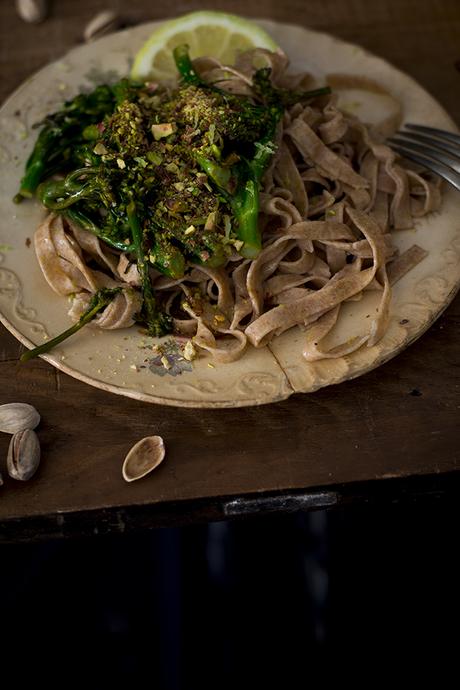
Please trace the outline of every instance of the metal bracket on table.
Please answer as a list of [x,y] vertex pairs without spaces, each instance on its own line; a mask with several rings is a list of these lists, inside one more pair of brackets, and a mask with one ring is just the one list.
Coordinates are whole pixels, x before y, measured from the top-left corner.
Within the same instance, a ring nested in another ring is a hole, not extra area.
[[293,512],[302,510],[319,509],[332,506],[338,504],[338,495],[334,492],[314,492],[302,494],[261,497],[252,499],[238,498],[227,502],[223,504],[223,511],[225,516],[232,516],[245,515],[257,513],[276,512]]

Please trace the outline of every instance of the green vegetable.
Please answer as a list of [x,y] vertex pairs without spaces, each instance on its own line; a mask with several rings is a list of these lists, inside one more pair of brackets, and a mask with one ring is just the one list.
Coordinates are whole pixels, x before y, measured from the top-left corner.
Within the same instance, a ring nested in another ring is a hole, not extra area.
[[48,177],[63,165],[66,165],[71,155],[72,148],[78,143],[84,141],[83,132],[89,125],[96,124],[102,120],[104,116],[112,112],[115,100],[112,89],[107,86],[98,86],[91,94],[79,94],[74,99],[67,101],[60,110],[46,118],[31,155],[26,164],[25,174],[22,178],[19,191],[15,198],[15,202],[19,202],[24,198],[30,198],[34,193],[39,183]]
[[49,351],[72,335],[80,330],[84,326],[94,319],[100,311],[104,309],[114,298],[117,293],[120,292],[120,288],[108,289],[103,288],[94,294],[87,309],[75,324],[65,331],[51,340],[22,354],[19,361],[25,362]]
[[177,69],[182,80],[185,84],[202,86],[207,84],[199,77],[194,68],[189,53],[189,47],[186,45],[180,45],[173,49],[173,55]]
[[148,258],[145,252],[143,233],[138,214],[135,201],[131,200],[127,207],[127,213],[137,260],[137,266],[141,280],[143,297],[143,308],[148,331],[151,336],[160,336],[164,335],[171,330],[171,320],[167,315],[160,312],[157,306],[152,287],[148,270]]
[[[307,100],[330,93],[330,87],[299,93],[275,88],[271,81],[271,68],[264,68],[256,72],[253,78],[255,95],[263,103],[257,106],[249,99],[225,93],[216,87],[203,82],[195,72],[189,56],[187,46],[180,46],[174,50],[174,58],[183,83],[197,87],[203,93],[220,94],[229,111],[220,128],[223,133],[230,138],[239,136],[247,143],[254,142],[252,156],[241,155],[239,162],[229,168],[219,164],[220,155],[216,156],[211,147],[207,152],[195,151],[193,155],[200,166],[228,202],[237,221],[237,237],[244,243],[239,253],[246,258],[255,258],[261,249],[261,238],[258,226],[259,204],[259,190],[262,178],[276,149],[275,137],[277,127],[286,107],[296,102]],[[216,123],[215,127],[219,130],[219,109],[209,107],[208,116]],[[201,116],[200,123],[206,113],[202,103],[201,108],[194,106]],[[238,125],[233,124],[235,113]]]
[[90,232],[110,246],[114,248],[128,253],[134,251],[134,244],[126,241],[118,241],[110,236],[110,228],[99,227],[91,218],[81,211],[68,208],[63,215],[84,229]]
[[[225,93],[215,87],[203,83],[194,71],[186,46],[181,46],[173,51],[177,67],[184,83],[200,85],[202,89],[220,93],[230,110],[236,113],[241,126],[245,131],[264,132],[259,141],[254,139],[252,157],[241,156],[239,161],[229,168],[219,164],[207,153],[200,151],[193,152],[195,159],[227,201],[230,206],[237,221],[237,237],[244,243],[240,251],[245,258],[255,258],[261,249],[261,236],[258,226],[259,204],[259,190],[261,181],[276,148],[275,141],[276,128],[284,112],[284,107],[278,98],[274,98],[274,89],[269,90],[265,78],[261,83],[270,97],[263,105],[256,105],[249,99]],[[245,140],[248,144],[252,139],[247,136]],[[264,77],[270,76],[264,71]]]

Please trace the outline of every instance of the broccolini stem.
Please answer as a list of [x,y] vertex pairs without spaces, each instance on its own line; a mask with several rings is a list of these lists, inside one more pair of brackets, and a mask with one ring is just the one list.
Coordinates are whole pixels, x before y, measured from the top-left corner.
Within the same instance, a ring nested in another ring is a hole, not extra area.
[[331,94],[331,87],[327,86],[305,92],[293,92],[292,99],[298,99],[293,103],[315,98],[322,96]]
[[258,224],[259,208],[259,182],[253,177],[247,179],[244,186],[235,197],[232,203],[233,211],[238,222],[238,226],[236,232],[238,239],[244,242],[239,252],[244,258],[254,259],[259,253],[261,249],[261,235]]
[[[231,206],[238,224],[236,230],[237,238],[244,243],[239,253],[246,258],[254,259],[261,250],[261,234],[258,226],[259,206],[259,189],[261,180],[275,150],[273,139],[277,123],[283,111],[273,111],[273,125],[270,132],[262,141],[255,144],[256,152],[252,160],[239,163],[230,170],[207,158],[198,152],[194,153],[195,158],[202,169],[223,195]],[[230,193],[229,184],[232,174],[237,178],[237,188],[235,194]]]
[[149,335],[159,337],[163,335],[171,329],[169,318],[158,310],[151,283],[148,269],[147,258],[144,251],[143,232],[138,216],[135,202],[132,199],[127,206],[127,213],[129,225],[131,230],[134,248],[137,258],[137,267],[141,279],[143,296],[143,304]]
[[189,53],[189,46],[184,44],[176,47],[173,51],[173,56],[179,73],[183,82],[190,85],[203,85],[204,83],[195,71]]
[[180,250],[165,239],[160,236],[156,240],[152,247],[151,254],[155,259],[154,264],[155,268],[166,275],[174,279],[179,279],[184,276],[185,268],[185,260],[183,255]]
[[116,293],[120,292],[120,288],[102,289],[95,294],[91,300],[88,308],[74,325],[62,333],[51,340],[22,354],[19,361],[25,362],[49,351],[69,337],[80,330],[84,326],[94,319],[100,311],[106,307],[113,299]]
[[228,194],[231,192],[228,188],[231,176],[231,172],[229,168],[225,168],[197,151],[194,151],[193,154],[195,159],[199,165],[217,187]]
[[136,249],[133,243],[128,244],[114,240],[93,222],[90,218],[80,211],[72,209],[67,209],[63,215],[84,229],[90,232],[110,246],[125,252],[132,252]]

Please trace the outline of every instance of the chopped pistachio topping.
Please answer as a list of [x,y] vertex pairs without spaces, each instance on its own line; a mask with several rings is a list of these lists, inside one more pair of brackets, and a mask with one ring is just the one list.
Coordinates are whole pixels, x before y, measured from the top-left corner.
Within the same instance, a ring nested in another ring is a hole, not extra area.
[[175,129],[174,123],[163,123],[159,124],[154,124],[151,126],[151,130],[154,137],[155,141],[159,141],[161,139],[169,136],[174,133]]
[[197,355],[197,352],[192,341],[188,340],[185,345],[183,349],[183,355],[184,357],[187,361],[191,361],[195,359]]

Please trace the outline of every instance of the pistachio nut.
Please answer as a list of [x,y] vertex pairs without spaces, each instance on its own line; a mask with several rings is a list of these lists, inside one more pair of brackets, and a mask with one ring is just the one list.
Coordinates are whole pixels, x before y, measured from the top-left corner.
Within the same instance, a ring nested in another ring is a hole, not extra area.
[[110,10],[105,10],[94,16],[86,26],[83,33],[84,42],[89,42],[109,33],[114,31],[121,26],[121,19],[116,13]]
[[26,403],[9,403],[0,405],[0,432],[13,434],[26,429],[33,429],[40,423],[40,416],[36,409],[31,405]]
[[123,477],[128,483],[143,477],[149,473],[161,463],[165,456],[165,448],[163,439],[159,436],[150,436],[142,439],[133,446],[127,455],[124,461],[122,471]]
[[10,442],[7,458],[7,467],[9,475],[13,478],[18,480],[25,481],[31,478],[38,468],[40,461],[40,446],[37,434],[32,429],[26,429],[15,433]]

